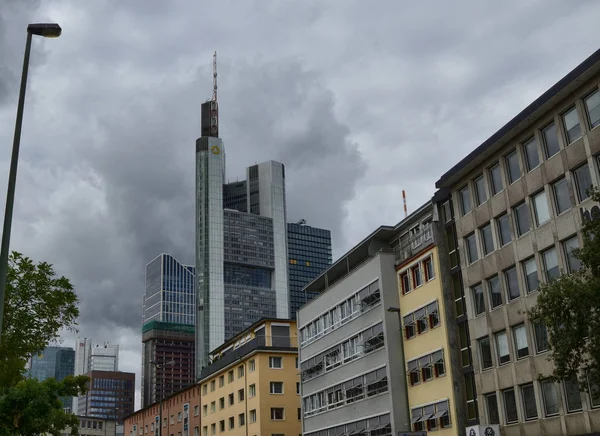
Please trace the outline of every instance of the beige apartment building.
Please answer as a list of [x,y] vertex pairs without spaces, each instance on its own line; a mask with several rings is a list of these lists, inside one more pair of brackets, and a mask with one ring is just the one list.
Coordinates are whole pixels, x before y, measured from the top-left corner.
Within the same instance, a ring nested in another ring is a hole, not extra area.
[[467,387],[467,396],[472,406],[471,424],[499,424],[503,435],[582,435],[600,431],[600,398],[579,391],[576,383],[539,383],[537,375],[551,372],[551,363],[547,360],[548,338],[545,327],[528,319],[523,312],[535,305],[540,283],[549,281],[560,274],[580,268],[571,251],[582,243],[580,232],[584,217],[590,217],[591,202],[586,189],[600,185],[600,49],[583,62],[440,178],[436,185],[440,190],[434,198],[443,212],[441,218],[449,240],[448,253],[459,313],[463,304],[468,325],[464,335],[464,366],[472,365],[474,385]]

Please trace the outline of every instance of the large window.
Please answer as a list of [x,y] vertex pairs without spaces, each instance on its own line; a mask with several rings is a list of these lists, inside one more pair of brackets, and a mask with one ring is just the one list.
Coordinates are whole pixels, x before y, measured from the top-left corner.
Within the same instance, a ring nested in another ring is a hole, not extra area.
[[482,174],[475,179],[474,178],[475,193],[476,201],[477,205],[481,205],[483,203],[487,200],[487,191],[486,186],[485,179],[483,174]]
[[518,359],[525,357],[529,355],[528,343],[525,325],[522,324],[513,328],[513,336],[516,354]]
[[555,383],[549,381],[545,381],[541,383],[541,390],[543,399],[544,411],[545,416],[547,417],[559,414],[559,407],[557,391]]
[[534,257],[533,257],[523,262],[523,268],[525,276],[527,288],[527,292],[531,292],[537,290],[539,286],[539,280],[536,261]]
[[566,112],[563,116],[563,122],[567,139],[569,144],[575,141],[581,137],[582,133],[578,115],[577,111],[575,106],[574,106]]
[[282,368],[282,357],[278,356],[269,356],[269,368],[273,368],[278,369]]
[[459,192],[460,202],[462,214],[464,215],[470,212],[472,208],[471,198],[471,194],[469,186],[468,185],[459,190]]
[[491,368],[493,365],[491,346],[490,342],[489,337],[485,337],[478,340],[480,354],[481,362],[481,369],[483,370]]
[[567,182],[564,177],[553,184],[552,187],[554,194],[556,210],[557,214],[560,214],[565,211],[572,207],[569,190]]
[[521,386],[521,393],[525,418],[527,420],[537,419],[538,415],[537,409],[534,389],[533,384],[529,384]]
[[510,356],[507,336],[506,331],[503,331],[495,334],[497,353],[498,361],[500,365],[510,362]]
[[489,168],[490,174],[490,178],[492,195],[495,195],[503,190],[503,184],[501,170],[500,165],[501,164],[497,163]]
[[545,272],[545,276],[547,283],[557,278],[560,274],[558,263],[558,258],[556,249],[554,247],[543,252],[543,256]]
[[478,284],[472,288],[472,292],[474,305],[475,315],[479,315],[485,312],[485,307],[483,291],[482,284]]
[[578,411],[582,410],[582,402],[578,382],[575,376],[573,379],[567,380],[564,381],[565,396],[567,405],[567,410],[569,413]]
[[499,277],[497,275],[492,277],[487,280],[489,295],[490,299],[491,309],[493,309],[503,304],[502,297],[501,286]]
[[284,418],[284,408],[276,407],[275,408],[271,408],[271,419],[274,420],[283,420]]
[[481,237],[483,245],[483,249],[484,255],[487,255],[494,251],[494,243],[491,224],[488,223],[487,225],[481,228]]
[[523,145],[524,150],[526,158],[526,166],[528,171],[530,171],[538,166],[540,162],[537,144],[534,136],[527,141]]
[[478,260],[478,255],[476,238],[475,233],[473,233],[465,237],[466,250],[467,252],[467,262],[470,264]]
[[283,394],[283,382],[278,381],[274,382],[272,382],[274,381],[270,382],[270,394]]
[[411,291],[411,280],[408,271],[406,271],[402,273],[401,274],[400,278],[402,290],[403,295]]
[[521,173],[517,151],[514,150],[506,156],[505,159],[507,169],[509,184],[513,183],[521,177]]
[[529,216],[529,212],[527,206],[525,202],[524,202],[514,207],[514,213],[516,221],[517,232],[518,236],[520,236],[526,233],[530,230]]
[[560,150],[556,127],[554,123],[552,123],[546,127],[542,130],[542,134],[544,139],[544,144],[545,154],[547,159],[557,154]]
[[536,227],[548,221],[550,217],[547,199],[545,191],[541,191],[533,196],[533,203],[535,214]]
[[499,238],[500,246],[503,246],[507,244],[512,241],[512,235],[510,225],[510,218],[508,214],[504,214],[496,219],[498,228],[498,234]]
[[516,267],[514,266],[504,271],[504,277],[509,301],[519,297],[520,295],[520,291]]
[[536,348],[537,353],[541,353],[549,350],[549,343],[547,330],[543,322],[535,320],[537,321],[533,321],[533,327],[535,340]]
[[573,171],[575,179],[578,198],[580,202],[588,198],[589,196],[589,190],[592,185],[591,177],[588,165],[584,163],[584,165]]
[[588,119],[591,129],[599,125],[600,125],[600,91],[596,91],[585,99],[585,103],[587,112]]
[[563,246],[567,267],[569,273],[579,270],[581,267],[581,261],[574,255],[573,250],[579,248],[579,241],[577,236],[574,236],[569,239],[563,242]]
[[498,406],[496,393],[494,392],[485,395],[487,407],[488,415],[488,420],[490,424],[500,424],[499,417]]
[[516,400],[515,393],[513,388],[502,391],[502,393],[504,404],[505,415],[506,423],[507,424],[513,423],[518,421],[518,416]]

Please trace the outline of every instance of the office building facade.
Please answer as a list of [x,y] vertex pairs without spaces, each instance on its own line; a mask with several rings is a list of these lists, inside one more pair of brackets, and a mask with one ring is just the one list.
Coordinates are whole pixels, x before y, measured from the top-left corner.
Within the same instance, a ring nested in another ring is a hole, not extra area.
[[[27,376],[43,381],[49,378],[54,378],[58,381],[62,381],[66,376],[74,375],[75,369],[75,352],[72,348],[66,347],[47,347],[43,352],[31,358],[31,364]],[[61,401],[65,410],[69,412],[73,409],[73,399],[70,397],[62,397]]]
[[303,424],[303,435],[319,436],[349,434],[395,435],[411,428],[408,408],[407,389],[402,338],[398,314],[388,311],[387,308],[398,308],[399,298],[395,267],[396,258],[389,245],[394,234],[394,227],[381,227],[343,256],[306,287],[307,291],[320,294],[297,312],[300,343],[300,359]]
[[81,416],[102,418],[115,421],[118,423],[122,422],[124,417],[130,415],[134,410],[135,380],[135,374],[131,373],[115,371],[103,371],[93,370],[84,374],[90,379],[88,383],[88,392],[83,396],[78,397],[78,415]]
[[287,223],[287,229],[288,251],[289,263],[288,267],[290,319],[296,319],[296,313],[300,307],[306,304],[319,294],[311,293],[303,292],[303,288],[331,265],[332,255],[331,231],[306,225],[306,221],[302,220],[297,223]]
[[439,179],[436,185],[440,190],[433,199],[440,206],[442,222],[449,237],[449,265],[458,288],[457,301],[461,300],[468,328],[469,351],[464,363],[474,369],[474,384],[470,392],[476,396],[469,402],[475,415],[471,423],[482,425],[499,424],[504,435],[537,434],[568,435],[600,431],[600,398],[581,392],[575,382],[540,382],[537,375],[550,373],[553,365],[548,359],[548,334],[544,325],[527,318],[526,311],[536,303],[540,283],[549,281],[561,274],[579,269],[579,263],[571,251],[582,243],[581,228],[593,205],[586,189],[600,184],[600,49],[577,67]]
[[195,267],[180,263],[171,255],[161,254],[146,265],[146,290],[143,301],[142,352],[142,372],[141,389],[142,403],[144,407],[193,383],[195,379],[195,281]]
[[218,136],[218,118],[216,92],[212,99],[202,105],[202,135],[196,142],[196,294],[197,298],[196,329],[196,375],[209,363],[209,352],[262,317],[288,318],[289,314],[287,237],[285,191],[285,170],[281,163],[271,161],[247,167],[245,181],[225,184],[225,151],[223,142]]

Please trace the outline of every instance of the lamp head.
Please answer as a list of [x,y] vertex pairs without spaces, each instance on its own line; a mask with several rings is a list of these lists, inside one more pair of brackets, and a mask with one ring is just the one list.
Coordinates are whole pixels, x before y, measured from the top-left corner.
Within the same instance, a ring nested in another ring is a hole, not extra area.
[[32,24],[28,24],[27,31],[32,34],[41,36],[49,38],[55,38],[60,36],[62,32],[61,27],[56,23],[36,23]]

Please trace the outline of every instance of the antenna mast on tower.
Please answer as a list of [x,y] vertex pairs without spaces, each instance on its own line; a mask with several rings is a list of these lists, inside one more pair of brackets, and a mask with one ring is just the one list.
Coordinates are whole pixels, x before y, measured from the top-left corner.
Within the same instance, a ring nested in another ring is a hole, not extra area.
[[216,102],[217,100],[217,88],[218,90],[217,81],[217,52],[215,51],[213,55],[213,92],[212,101]]
[[213,93],[211,101],[211,109],[210,113],[211,125],[210,129],[211,131],[211,136],[215,137],[219,136],[218,108],[217,95],[218,86],[217,85],[217,53],[218,52],[214,51],[213,58]]

